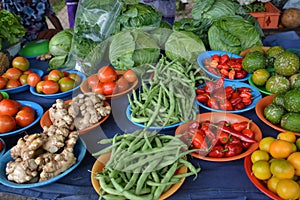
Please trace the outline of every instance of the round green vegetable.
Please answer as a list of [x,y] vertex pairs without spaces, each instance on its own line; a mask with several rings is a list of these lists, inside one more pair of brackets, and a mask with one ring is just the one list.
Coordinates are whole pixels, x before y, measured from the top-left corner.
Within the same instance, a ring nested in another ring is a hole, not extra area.
[[59,32],[50,39],[49,46],[49,52],[54,56],[61,56],[68,55],[71,47],[73,35],[73,29],[67,29]]
[[290,76],[296,73],[299,69],[300,62],[299,61],[299,57],[295,54],[291,52],[285,51],[277,56],[274,62],[274,71],[278,74],[285,76]]
[[294,89],[299,89],[300,87],[300,73],[296,73],[298,74],[295,74],[290,77],[289,76],[289,80],[291,84],[291,88]]
[[275,94],[277,95],[273,98],[272,103],[276,105],[278,105],[284,107],[284,99],[285,93],[281,93],[279,94]]
[[260,69],[264,69],[266,64],[266,61],[263,53],[258,51],[251,51],[253,52],[249,52],[244,58],[242,62],[242,68],[248,72],[248,73],[252,73],[257,70]]
[[287,111],[291,112],[300,113],[300,94],[299,90],[295,89],[289,91],[285,94],[284,99],[284,105]]
[[283,47],[279,46],[272,46],[274,47],[270,47],[266,52],[266,62],[268,67],[273,67],[274,65],[275,58],[280,54],[284,52],[286,50]]
[[284,129],[294,132],[300,132],[300,115],[299,113],[295,113],[291,112],[286,114],[282,117],[280,124],[280,126]]
[[269,92],[278,94],[279,93],[283,93],[287,92],[290,88],[290,84],[289,80],[285,77],[280,75],[272,75],[267,81],[265,86],[266,90],[267,91]]
[[273,124],[278,124],[280,121],[282,117],[285,113],[285,111],[283,107],[278,105],[272,104],[271,104],[266,107],[265,106],[264,113],[265,118]]

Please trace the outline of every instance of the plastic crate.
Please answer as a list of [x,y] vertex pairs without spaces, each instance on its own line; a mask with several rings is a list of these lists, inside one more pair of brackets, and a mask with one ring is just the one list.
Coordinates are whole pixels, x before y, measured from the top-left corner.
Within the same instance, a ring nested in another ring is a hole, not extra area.
[[267,2],[264,4],[266,12],[250,12],[251,15],[256,18],[259,24],[262,29],[267,29],[278,28],[278,24],[280,15],[281,14],[279,9],[274,6],[271,2]]

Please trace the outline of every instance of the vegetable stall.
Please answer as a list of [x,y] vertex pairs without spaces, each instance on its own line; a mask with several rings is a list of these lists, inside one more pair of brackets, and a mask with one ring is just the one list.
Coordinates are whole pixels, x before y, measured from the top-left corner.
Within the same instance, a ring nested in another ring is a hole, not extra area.
[[[264,107],[261,103],[270,91],[263,84],[255,85],[254,72],[270,67],[264,56],[269,52],[261,47],[263,33],[255,19],[248,14],[234,1],[207,0],[196,3],[192,11],[192,18],[181,19],[172,26],[160,20],[161,16],[154,8],[139,4],[127,4],[117,1],[102,1],[98,3],[86,0],[79,4],[76,23],[73,30],[65,30],[55,36],[49,45],[52,56],[50,61],[29,58],[29,63],[20,71],[18,76],[26,75],[29,87],[25,89],[26,84],[8,88],[4,84],[2,90],[9,92],[9,98],[21,103],[25,101],[36,102],[42,107],[35,110],[36,121],[22,132],[18,125],[13,126],[12,133],[3,130],[3,137],[7,151],[1,159],[0,192],[24,195],[29,197],[45,199],[105,199],[260,199],[277,198],[276,194],[269,191],[265,183],[270,177],[256,176],[256,168],[248,169],[256,160],[249,161],[252,152],[261,147],[262,138],[271,137],[275,139],[280,131],[278,121],[283,120],[286,128],[298,134],[298,106],[299,97],[297,93],[299,80],[296,75],[299,69],[299,58],[294,56],[273,56],[276,73],[284,60],[292,59],[290,66],[294,90],[286,91],[290,99],[280,101],[283,107],[277,117],[277,124],[270,125],[263,120],[268,116],[257,112]],[[288,143],[289,151],[284,158],[299,148],[295,137],[295,150]],[[242,51],[251,49],[247,56],[238,56]],[[269,77],[280,75],[272,73],[262,81],[267,82]],[[278,158],[272,149],[270,153],[274,160]],[[262,61],[259,66],[253,64],[258,60]],[[209,55],[209,50],[215,50],[213,55]],[[28,81],[33,73],[35,79]],[[28,71],[37,68],[43,71]],[[12,70],[18,71],[13,63]],[[278,190],[281,196],[287,194]],[[295,178],[299,176],[296,169]]]

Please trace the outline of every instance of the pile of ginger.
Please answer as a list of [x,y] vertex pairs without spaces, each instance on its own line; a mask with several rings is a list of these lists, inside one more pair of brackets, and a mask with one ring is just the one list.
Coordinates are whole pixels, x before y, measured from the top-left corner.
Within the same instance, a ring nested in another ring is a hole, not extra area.
[[111,113],[111,106],[104,104],[105,97],[102,94],[88,93],[86,94],[80,94],[73,98],[70,104],[66,104],[63,100],[57,98],[56,102],[49,110],[50,119],[52,122],[52,126],[45,126],[42,133],[38,133],[27,135],[19,139],[16,145],[11,150],[11,156],[14,160],[7,163],[6,168],[6,172],[8,180],[18,183],[31,183],[44,181],[53,178],[66,170],[76,163],[77,160],[74,154],[73,150],[79,135],[78,131],[96,123],[103,117]]

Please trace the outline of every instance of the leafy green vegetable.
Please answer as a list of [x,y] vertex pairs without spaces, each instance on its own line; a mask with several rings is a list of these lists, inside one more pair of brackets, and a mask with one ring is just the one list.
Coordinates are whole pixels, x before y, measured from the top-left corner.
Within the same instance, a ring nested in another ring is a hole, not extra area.
[[147,5],[145,4],[140,3],[136,4],[128,4],[123,6],[120,14],[117,18],[117,27],[115,31],[117,32],[121,31],[125,29],[145,28],[147,29],[152,28],[159,27],[161,22],[162,16],[162,14],[156,10],[157,9],[153,6]]
[[206,51],[206,49],[202,41],[198,36],[191,32],[183,31],[174,31],[169,37],[165,44],[165,49],[166,55],[169,59],[173,60],[177,60],[183,63],[184,62],[194,63],[195,62],[198,55],[202,52]]
[[211,49],[220,50],[231,52],[237,54],[246,49],[256,46],[262,46],[262,42],[261,39],[260,34],[252,24],[248,21],[237,15],[235,16],[231,16],[223,17],[213,23],[213,24],[209,29],[208,34],[209,42]]
[[117,34],[112,37],[111,44],[109,50],[109,58],[111,63],[115,68],[124,70],[130,68],[143,64],[148,63],[155,63],[158,59],[160,55],[160,50],[158,46],[154,40],[146,33],[141,30],[137,30],[127,31],[123,31]]
[[0,10],[0,51],[2,48],[2,42],[5,41],[6,41],[11,45],[16,43],[19,42],[20,38],[21,38],[25,35],[26,31],[23,25],[21,25],[20,20],[21,20],[20,16],[17,15],[9,11],[5,10]]
[[52,37],[49,42],[49,50],[52,55],[57,56],[68,55],[71,47],[73,35],[73,29],[67,29],[61,31]]

